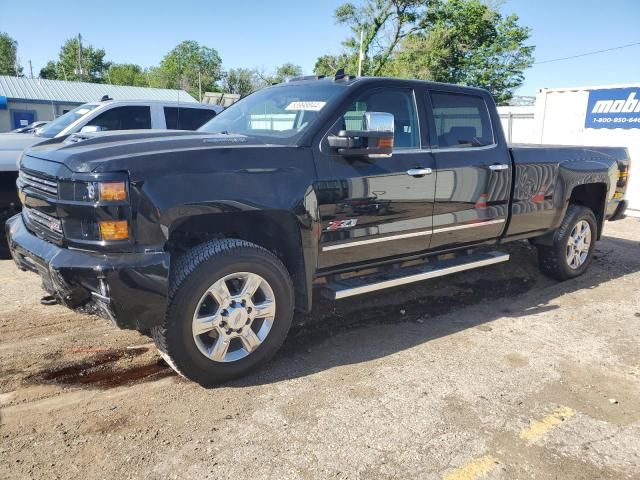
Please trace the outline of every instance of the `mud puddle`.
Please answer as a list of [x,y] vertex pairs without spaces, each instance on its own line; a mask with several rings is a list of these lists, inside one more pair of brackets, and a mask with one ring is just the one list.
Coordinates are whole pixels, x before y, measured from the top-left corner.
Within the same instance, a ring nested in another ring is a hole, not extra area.
[[56,384],[82,386],[89,386],[101,389],[108,389],[120,386],[156,380],[174,375],[173,371],[161,360],[156,358],[149,361],[138,361],[138,358],[149,352],[149,348],[145,347],[117,349],[98,353],[82,360],[74,362],[68,362],[48,368],[26,378],[24,382],[32,384]]

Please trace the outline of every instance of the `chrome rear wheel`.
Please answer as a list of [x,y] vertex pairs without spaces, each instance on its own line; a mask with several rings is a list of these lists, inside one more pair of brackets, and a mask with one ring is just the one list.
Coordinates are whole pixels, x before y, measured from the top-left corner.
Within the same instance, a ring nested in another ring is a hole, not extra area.
[[572,229],[568,237],[566,251],[566,258],[568,266],[574,270],[580,268],[586,261],[589,255],[592,238],[591,228],[588,222],[584,220],[580,220]]
[[594,249],[598,234],[598,225],[596,217],[592,210],[582,205],[574,204],[569,204],[566,211],[565,216],[559,226],[552,232],[552,236],[547,235],[542,237],[536,244],[540,269],[545,275],[561,281],[577,277],[585,272],[593,258]]

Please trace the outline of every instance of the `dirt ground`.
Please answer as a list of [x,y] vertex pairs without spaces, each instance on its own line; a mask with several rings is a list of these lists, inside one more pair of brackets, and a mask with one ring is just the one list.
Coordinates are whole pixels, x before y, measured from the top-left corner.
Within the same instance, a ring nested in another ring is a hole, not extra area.
[[41,307],[39,281],[35,274],[19,272],[11,261],[0,261],[0,478],[301,478],[548,479],[640,479],[640,221],[630,219],[608,224],[589,273],[578,279],[560,284],[538,274],[534,249],[523,242],[508,246],[512,262],[334,304],[318,301],[306,327],[295,326],[281,353],[262,370],[242,380],[207,390],[181,379],[163,364],[149,339],[135,332],[118,331],[100,318],[78,315],[60,306]]

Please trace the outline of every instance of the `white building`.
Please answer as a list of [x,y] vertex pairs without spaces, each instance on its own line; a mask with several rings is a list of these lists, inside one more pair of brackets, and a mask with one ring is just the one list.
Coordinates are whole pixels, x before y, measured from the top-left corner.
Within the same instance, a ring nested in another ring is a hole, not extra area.
[[535,107],[499,107],[500,116],[505,134],[512,143],[537,143],[557,145],[616,146],[627,147],[632,160],[627,195],[629,202],[628,215],[640,216],[640,83],[635,84],[612,85],[570,88],[541,89],[536,96]]
[[191,103],[197,102],[185,90],[178,90],[113,85],[82,82],[36,79],[0,75],[0,134],[36,121],[49,121],[84,103],[99,101],[105,94],[116,100],[152,100]]

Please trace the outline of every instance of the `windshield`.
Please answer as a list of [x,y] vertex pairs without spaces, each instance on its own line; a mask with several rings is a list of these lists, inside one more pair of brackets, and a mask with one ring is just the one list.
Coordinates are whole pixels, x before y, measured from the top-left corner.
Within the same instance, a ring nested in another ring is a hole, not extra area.
[[310,84],[290,85],[266,88],[248,96],[226,109],[200,128],[198,131],[213,133],[221,132],[226,133],[234,133],[252,136],[262,137],[269,142],[288,145],[293,144],[302,133],[311,126],[318,116],[322,109],[344,90],[344,85],[326,82],[317,83]]
[[53,138],[70,125],[88,113],[89,113],[99,106],[95,104],[84,104],[66,113],[44,126],[37,132],[38,136],[49,138]]

